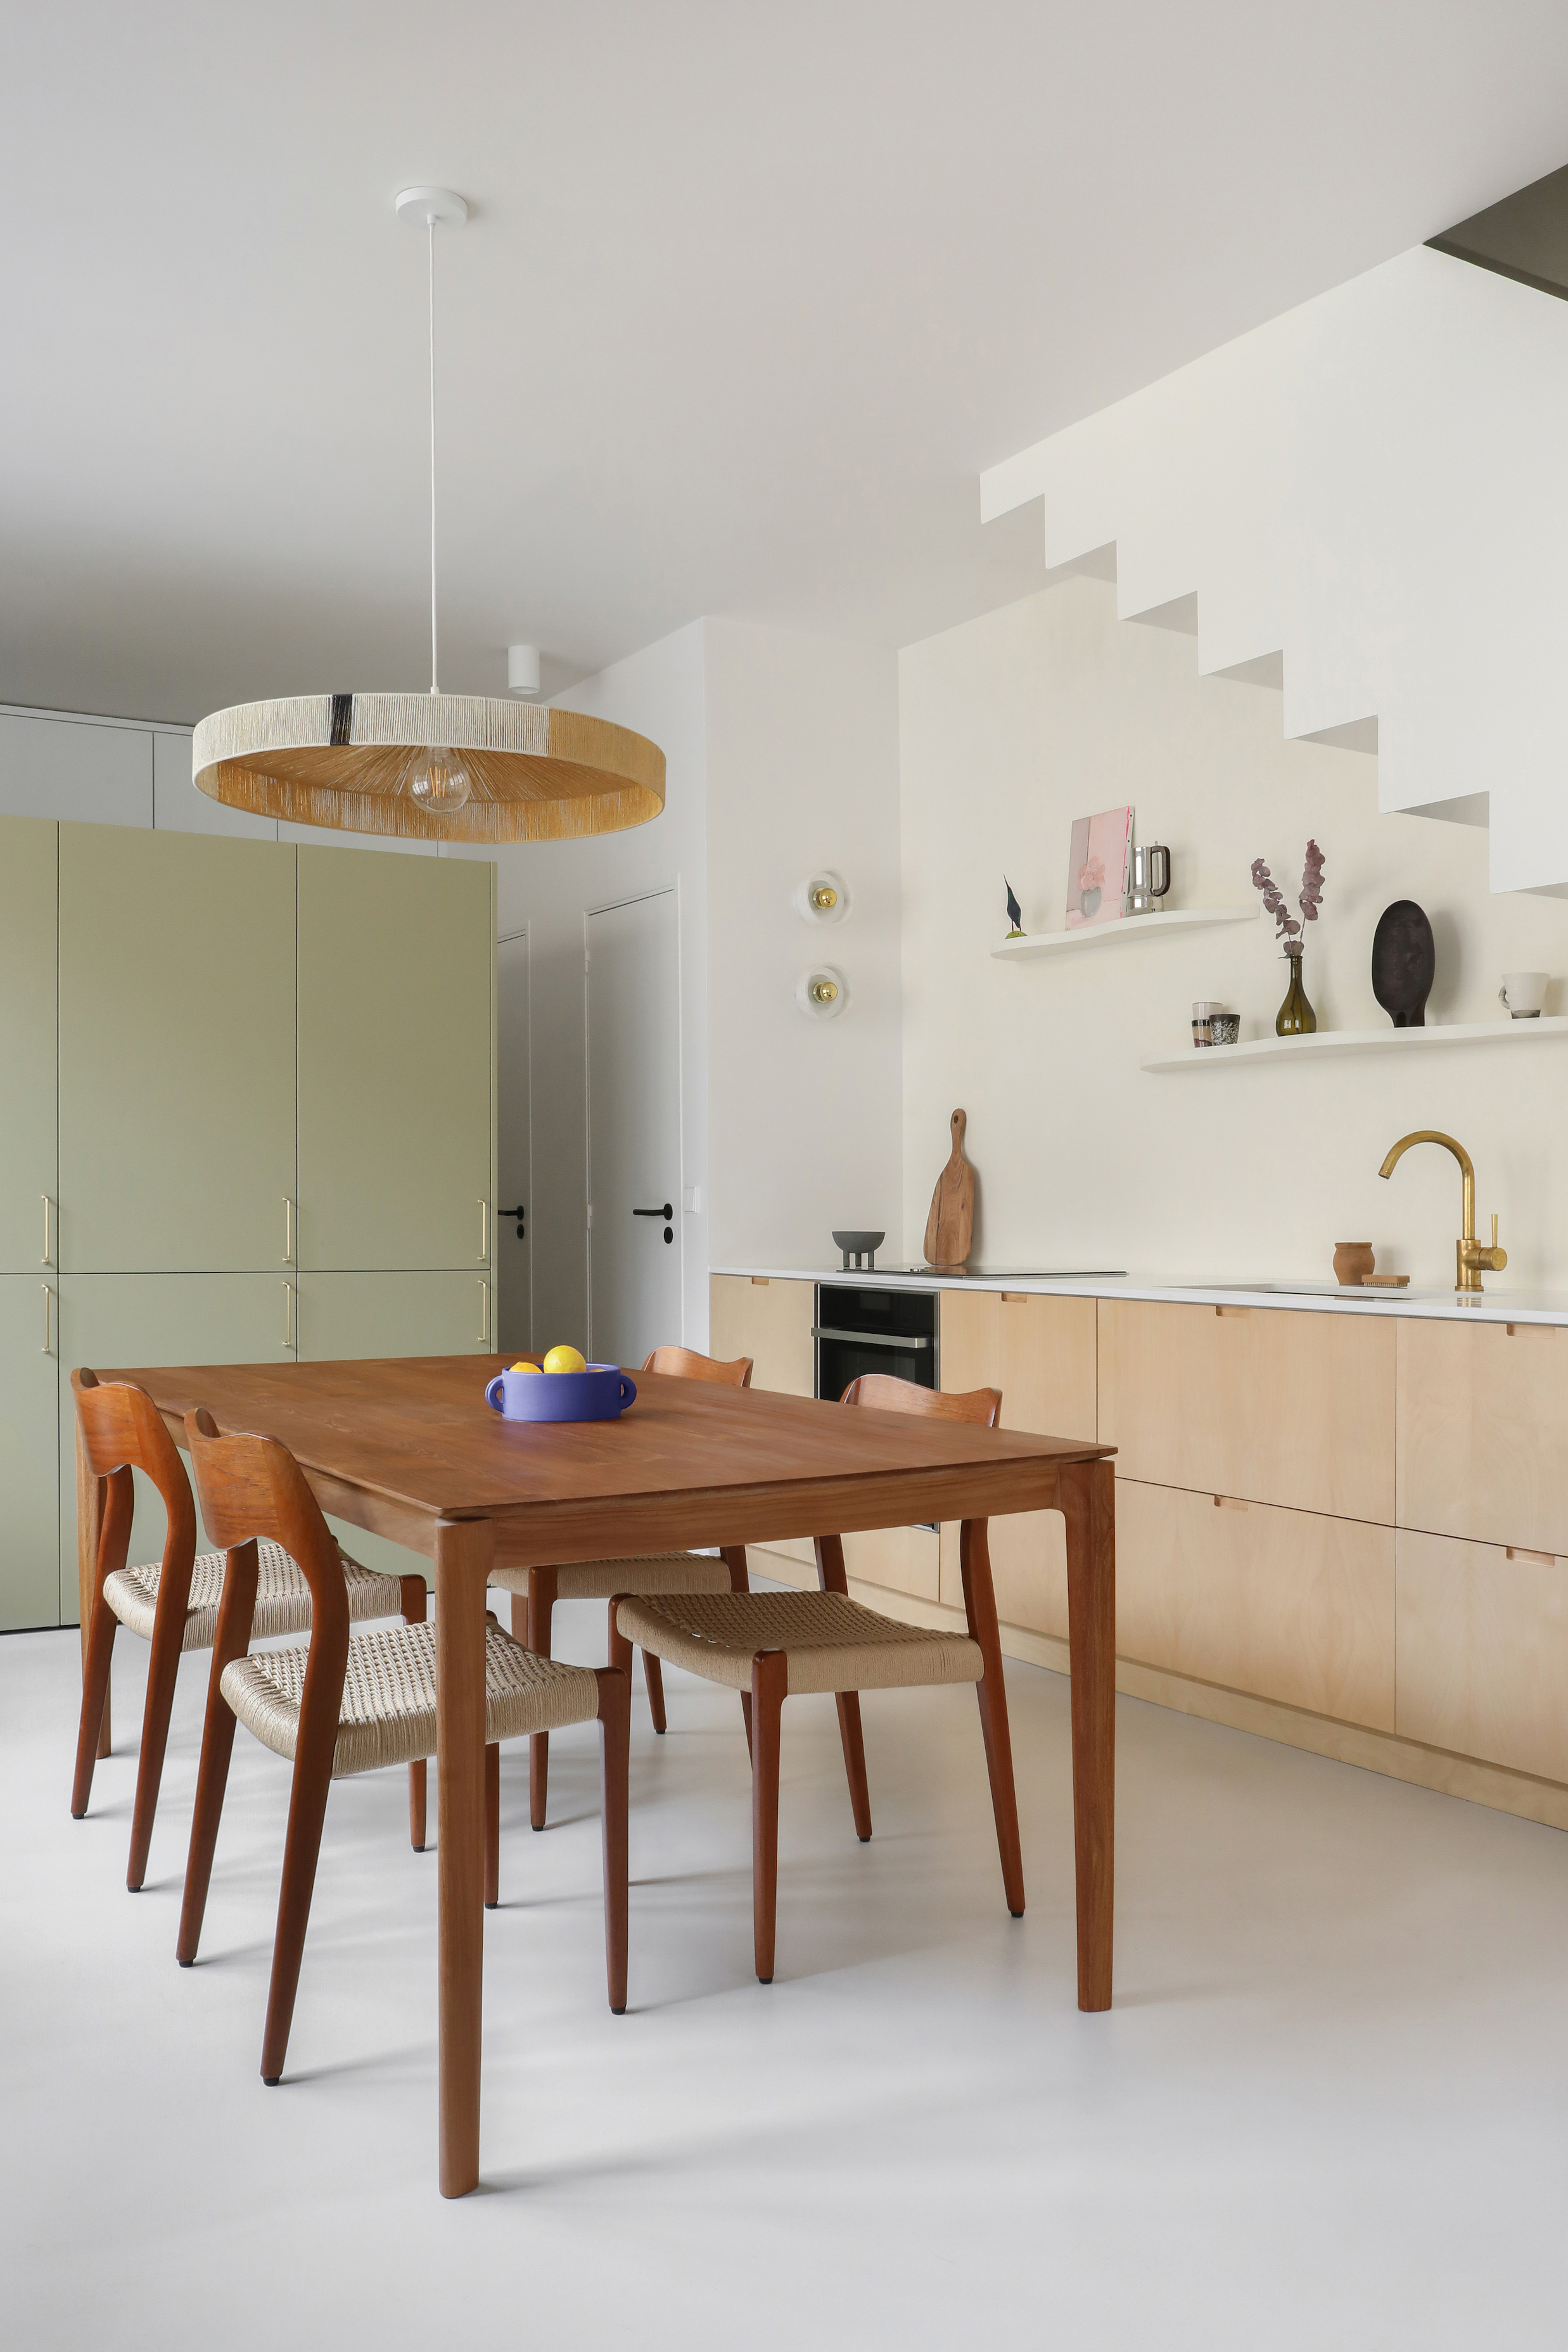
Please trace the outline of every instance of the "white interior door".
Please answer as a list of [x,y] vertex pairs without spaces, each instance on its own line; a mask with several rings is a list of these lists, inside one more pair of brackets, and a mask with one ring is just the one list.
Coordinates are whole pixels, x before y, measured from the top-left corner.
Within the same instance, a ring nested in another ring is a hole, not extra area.
[[676,894],[670,889],[589,915],[585,974],[588,1075],[589,1345],[594,1360],[636,1367],[654,1347],[682,1339],[680,1047]]
[[496,1264],[498,1297],[497,1348],[505,1355],[518,1355],[532,1347],[531,1230],[532,1226],[529,989],[529,939],[527,930],[497,941],[497,1188]]

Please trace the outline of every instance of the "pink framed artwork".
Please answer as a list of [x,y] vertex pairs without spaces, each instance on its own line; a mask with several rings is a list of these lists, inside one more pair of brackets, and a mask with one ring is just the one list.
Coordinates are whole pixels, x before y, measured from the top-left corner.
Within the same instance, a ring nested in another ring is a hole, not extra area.
[[1119,919],[1123,915],[1134,812],[1128,804],[1073,821],[1071,835],[1066,922],[1068,929]]

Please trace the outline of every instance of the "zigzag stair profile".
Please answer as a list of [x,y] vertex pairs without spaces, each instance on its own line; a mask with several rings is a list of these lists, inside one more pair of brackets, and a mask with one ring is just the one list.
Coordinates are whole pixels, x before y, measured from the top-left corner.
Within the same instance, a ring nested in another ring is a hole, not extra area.
[[1378,755],[1378,807],[1490,826],[1491,888],[1568,895],[1568,702],[1560,686],[1568,625],[1568,303],[1421,247],[1264,326],[987,472],[980,482],[983,520],[1042,499],[1047,568],[1115,580],[1118,616],[1195,635],[1200,673],[1281,689],[1285,734]]

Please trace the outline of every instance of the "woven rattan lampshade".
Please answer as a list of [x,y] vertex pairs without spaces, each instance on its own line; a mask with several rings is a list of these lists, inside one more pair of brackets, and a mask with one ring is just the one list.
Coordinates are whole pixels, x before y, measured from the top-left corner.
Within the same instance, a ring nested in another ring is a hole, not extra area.
[[[657,745],[628,730],[580,713],[480,697],[413,693],[317,694],[238,706],[209,716],[194,730],[193,780],[211,798],[253,814],[362,834],[488,843],[585,837],[632,827],[660,814],[664,804],[665,761]],[[422,752],[435,744],[460,754],[471,783],[466,804],[444,815],[431,814],[410,796],[409,782]]]

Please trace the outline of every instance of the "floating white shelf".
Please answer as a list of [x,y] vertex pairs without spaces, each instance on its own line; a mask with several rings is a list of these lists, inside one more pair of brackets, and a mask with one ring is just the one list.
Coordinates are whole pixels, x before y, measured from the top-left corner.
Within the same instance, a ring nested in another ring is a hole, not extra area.
[[1025,935],[1000,942],[991,951],[994,961],[1030,960],[1069,950],[1082,950],[1127,938],[1157,936],[1258,919],[1258,907],[1224,908],[1182,908],[1162,913],[1124,918],[1059,932]]
[[1493,1042],[1521,1042],[1568,1036],[1568,1016],[1543,1016],[1531,1020],[1507,1020],[1412,1028],[1322,1032],[1298,1037],[1266,1036],[1223,1046],[1194,1049],[1151,1057],[1141,1064],[1144,1071],[1155,1074],[1185,1073],[1269,1059],[1375,1054]]

